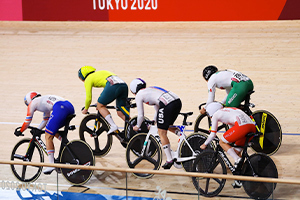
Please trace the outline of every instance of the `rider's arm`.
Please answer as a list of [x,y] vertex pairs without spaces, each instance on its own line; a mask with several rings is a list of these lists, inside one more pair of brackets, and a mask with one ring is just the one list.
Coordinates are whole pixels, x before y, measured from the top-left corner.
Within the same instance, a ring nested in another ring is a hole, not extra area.
[[219,122],[218,110],[214,115],[211,120],[212,120],[211,131],[210,129],[210,134],[206,140],[204,144],[207,145],[216,137],[216,135],[218,127],[218,120]]
[[28,105],[27,110],[27,115],[23,124],[22,125],[21,130],[20,128],[20,132],[24,132],[29,126],[32,120],[33,115],[35,110],[34,105],[33,106],[32,102]]
[[207,82],[208,90],[208,98],[206,104],[204,108],[206,109],[206,106],[210,103],[214,101],[215,97],[216,84],[214,80],[213,79],[209,79],[208,84]]
[[38,129],[42,130],[46,125],[49,119],[50,115],[50,113],[44,113],[43,120],[39,126]]
[[92,81],[91,80],[87,80],[84,82],[86,93],[85,108],[87,111],[90,106],[92,99],[92,86],[93,88],[92,83]]
[[141,96],[139,92],[136,96],[135,100],[138,112],[137,118],[137,122],[136,126],[139,127],[140,127],[144,119],[144,109],[142,96]]

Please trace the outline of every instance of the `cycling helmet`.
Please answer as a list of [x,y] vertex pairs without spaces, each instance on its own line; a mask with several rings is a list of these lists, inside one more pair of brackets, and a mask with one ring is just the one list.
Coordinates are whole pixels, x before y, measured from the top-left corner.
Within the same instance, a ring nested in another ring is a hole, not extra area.
[[94,67],[90,66],[83,66],[85,67],[81,67],[78,72],[78,76],[81,80],[85,80],[88,75],[96,71],[96,69]]
[[206,81],[208,81],[212,74],[216,73],[218,70],[218,68],[216,66],[210,65],[206,67],[205,67],[203,71],[203,76]]
[[24,98],[24,102],[27,107],[33,99],[42,95],[37,92],[32,91],[28,93],[27,93],[25,97]]
[[214,113],[222,108],[223,108],[222,104],[218,102],[213,102],[209,104],[206,106],[206,113],[211,117],[212,117]]
[[146,88],[146,82],[140,78],[137,78],[133,80],[130,84],[130,89],[133,94],[136,94],[140,89],[145,88]]

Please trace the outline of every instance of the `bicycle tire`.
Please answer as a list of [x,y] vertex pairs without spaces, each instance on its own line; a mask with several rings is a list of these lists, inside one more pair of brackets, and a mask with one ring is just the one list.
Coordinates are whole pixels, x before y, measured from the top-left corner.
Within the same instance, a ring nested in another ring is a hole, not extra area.
[[[211,118],[206,114],[200,114],[197,118],[195,122],[194,128],[194,132],[201,132],[206,134],[210,134],[210,132]],[[223,124],[218,127],[218,131],[224,129],[226,132],[229,128],[228,125],[224,124]]]
[[[147,146],[143,156],[141,156],[141,153],[147,134],[143,133],[139,133],[132,137],[132,138],[129,142],[126,149],[126,160],[129,167],[130,168],[135,168],[148,169],[157,170],[160,168],[162,160],[162,151],[159,143],[156,138],[151,135],[150,136],[148,141],[147,142]],[[151,174],[133,173],[136,177],[141,178],[150,178],[155,174]]]
[[[73,164],[77,165],[94,166],[95,164],[94,156],[92,150],[88,144],[81,140],[74,140],[70,142],[63,148],[60,158],[60,163],[65,164]],[[75,169],[61,168],[62,174],[68,182],[69,182],[74,185],[82,185],[86,183],[91,177],[93,173],[93,170],[85,170]],[[73,158],[74,155],[74,160]]]
[[[213,151],[207,150],[200,153],[195,160],[193,166],[193,172],[207,173],[220,174],[227,174],[227,171],[226,166],[223,160],[219,154]],[[210,178],[192,177],[193,184],[197,191],[202,195],[206,197],[213,197],[218,195],[222,190],[226,182],[226,179]]]
[[[258,153],[257,153],[250,156],[249,160],[254,170],[255,174],[259,177],[279,178],[278,177],[278,172],[275,164],[272,159],[268,156],[264,154]],[[276,183],[260,182],[246,181],[242,181],[242,184],[245,191],[251,198],[258,199],[268,199],[268,198],[276,188]],[[253,172],[251,167],[249,163],[245,162],[242,169],[242,175],[247,176],[253,176]]]
[[[29,148],[29,143],[30,145],[31,138],[27,138],[19,141],[15,146],[12,151],[11,158],[12,161],[19,160],[17,161],[32,162],[36,162],[43,163],[44,161],[44,155],[42,150],[36,142],[31,143],[31,145],[34,145],[33,152],[31,153],[29,158],[24,158],[24,156]],[[11,164],[11,169],[15,177],[19,180],[23,182],[32,182],[38,179],[42,171],[43,167],[39,166],[15,165]]]
[[112,135],[107,135],[107,133],[109,129],[109,125],[106,120],[102,117],[100,117],[98,122],[97,123],[97,127],[96,132],[97,136],[92,136],[90,135],[94,132],[93,131],[90,127],[94,127],[96,122],[97,116],[98,118],[97,114],[90,114],[83,118],[81,122],[79,130],[79,136],[81,140],[89,144],[92,149],[95,156],[99,156],[102,157],[106,155],[110,151],[112,144],[112,139],[113,141]]
[[[206,140],[208,136],[206,134],[200,133],[193,133],[189,135],[186,138],[187,141],[193,150],[196,154],[200,154],[203,150],[200,147],[205,141]],[[183,141],[180,146],[179,152],[179,156],[180,158],[191,157],[193,154],[187,143],[183,140]],[[194,159],[192,159],[187,161],[181,162],[181,164],[185,170],[185,171],[189,172],[193,171],[192,170]],[[213,143],[210,143],[207,148],[209,149],[213,149],[215,148]]]
[[[282,132],[281,127],[278,121],[274,115],[267,111],[263,110],[258,110],[254,112],[253,113],[253,118],[254,118],[257,125],[261,131],[262,133],[263,127],[264,127],[264,133],[262,136],[254,137],[252,140],[253,144],[252,149],[257,152],[260,153],[264,153],[270,156],[277,152],[281,145],[282,139]],[[264,126],[262,122],[266,122]]]

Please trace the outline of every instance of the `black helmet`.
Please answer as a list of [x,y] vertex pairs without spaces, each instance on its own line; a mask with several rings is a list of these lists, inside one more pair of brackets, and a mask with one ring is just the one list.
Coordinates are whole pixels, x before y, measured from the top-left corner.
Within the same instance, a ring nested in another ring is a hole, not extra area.
[[211,76],[213,74],[217,72],[218,70],[218,68],[216,66],[210,65],[206,67],[205,67],[203,71],[203,76],[206,81],[208,81],[208,80]]

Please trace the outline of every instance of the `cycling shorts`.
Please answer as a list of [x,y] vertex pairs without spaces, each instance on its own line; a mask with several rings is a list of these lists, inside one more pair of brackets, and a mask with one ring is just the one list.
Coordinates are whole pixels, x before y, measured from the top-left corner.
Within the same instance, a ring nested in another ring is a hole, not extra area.
[[45,132],[50,134],[51,135],[55,135],[61,127],[65,126],[67,116],[75,113],[73,105],[68,101],[57,101],[53,106],[53,110],[45,128]]
[[[240,146],[244,146],[246,139],[246,135],[251,132],[256,133],[256,128],[254,124],[247,124],[240,126],[239,125],[236,121],[235,124],[235,125],[226,131],[221,138],[222,141],[226,143],[235,143],[235,145]],[[250,141],[252,138],[249,140]]]
[[177,99],[173,101],[166,105],[164,103],[160,102],[158,111],[157,116],[157,126],[159,129],[168,130],[169,126],[174,124],[174,123],[177,118],[177,117],[181,110],[182,104],[180,99]]
[[246,96],[248,92],[253,90],[254,87],[252,81],[250,80],[246,81],[242,81],[237,83],[237,82],[232,81],[231,86],[232,84],[232,88],[227,97],[226,102],[226,107],[239,107],[239,106],[243,100],[244,101]]
[[119,111],[120,111],[127,117],[129,117],[129,113],[130,109],[126,102],[127,102],[128,94],[128,87],[126,83],[122,83],[116,84],[111,85],[110,82],[107,81],[106,85],[103,90],[101,94],[98,99],[98,101],[100,104],[107,105],[116,100],[116,105]]

